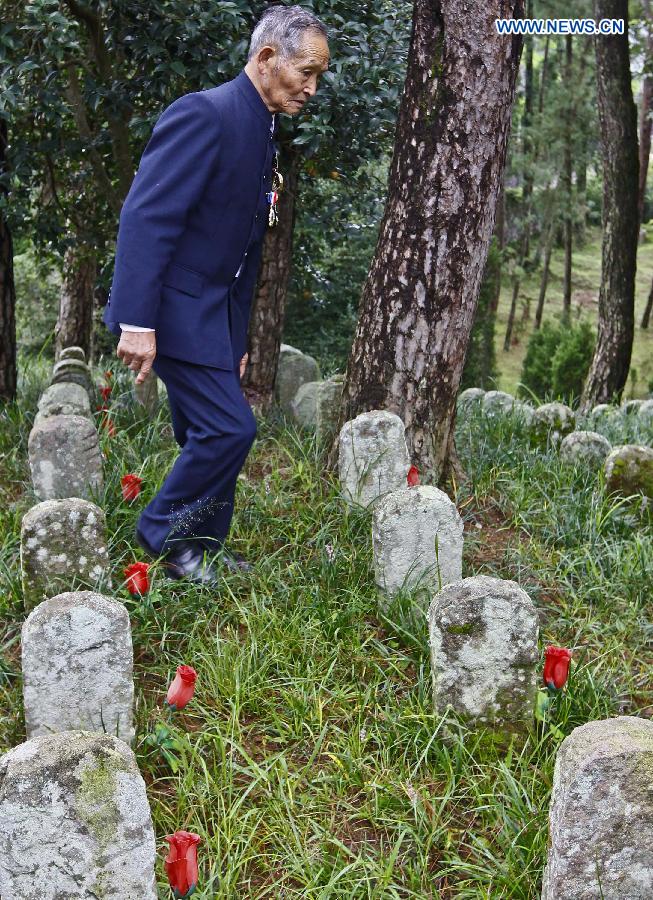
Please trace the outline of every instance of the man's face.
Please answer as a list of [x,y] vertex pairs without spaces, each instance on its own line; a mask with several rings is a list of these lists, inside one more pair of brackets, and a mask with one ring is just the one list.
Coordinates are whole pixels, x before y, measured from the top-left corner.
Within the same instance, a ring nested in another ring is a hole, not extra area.
[[261,78],[262,85],[268,106],[272,111],[293,115],[298,113],[306,102],[316,93],[320,76],[328,68],[329,58],[328,44],[324,36],[315,30],[310,29],[304,32],[299,51],[293,59],[287,60],[280,57],[275,51],[266,62],[265,76]]

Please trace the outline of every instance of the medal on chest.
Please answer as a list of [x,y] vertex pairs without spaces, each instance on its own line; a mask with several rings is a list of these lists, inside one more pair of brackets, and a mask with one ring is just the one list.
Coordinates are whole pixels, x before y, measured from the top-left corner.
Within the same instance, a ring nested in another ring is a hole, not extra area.
[[275,152],[273,163],[271,184],[272,190],[266,194],[267,201],[270,206],[268,222],[270,227],[276,226],[279,218],[276,206],[277,205],[279,193],[283,190],[283,177],[278,168],[278,152]]

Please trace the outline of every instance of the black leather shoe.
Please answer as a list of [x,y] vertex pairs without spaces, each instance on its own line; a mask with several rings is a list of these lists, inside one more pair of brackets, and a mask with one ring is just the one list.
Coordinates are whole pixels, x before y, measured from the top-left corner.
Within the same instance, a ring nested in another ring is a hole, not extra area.
[[177,540],[165,553],[162,563],[165,572],[168,578],[175,580],[184,578],[193,582],[208,585],[215,585],[221,579],[215,565],[206,558],[204,548],[198,542],[190,540]]
[[197,541],[178,539],[165,544],[161,551],[155,551],[143,536],[137,526],[135,532],[136,541],[146,553],[155,558],[162,558],[162,566],[167,577],[173,580],[185,578],[193,582],[205,584],[217,584],[219,580],[219,575],[216,567],[205,558],[204,547]]

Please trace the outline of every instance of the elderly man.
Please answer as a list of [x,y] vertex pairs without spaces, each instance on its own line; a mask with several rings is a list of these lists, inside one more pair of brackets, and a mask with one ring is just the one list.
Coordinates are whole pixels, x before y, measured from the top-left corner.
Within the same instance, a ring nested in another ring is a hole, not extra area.
[[328,68],[329,53],[325,26],[311,13],[299,7],[274,6],[265,12],[252,33],[247,65],[236,78],[220,86],[181,96],[163,112],[153,131],[121,213],[112,286],[103,321],[120,339],[116,354],[143,382],[151,368],[166,383],[174,432],[181,451],[157,495],[143,510],[136,528],[136,540],[149,556],[162,556],[166,575],[212,585],[218,578],[215,561],[207,559],[204,550],[217,551],[228,568],[250,570],[251,564],[224,546],[233,514],[236,480],[256,436],[256,421],[239,385],[245,367],[249,312],[266,229],[276,224],[276,202],[282,179],[277,169],[273,139],[277,112],[295,116],[315,93],[320,75]]

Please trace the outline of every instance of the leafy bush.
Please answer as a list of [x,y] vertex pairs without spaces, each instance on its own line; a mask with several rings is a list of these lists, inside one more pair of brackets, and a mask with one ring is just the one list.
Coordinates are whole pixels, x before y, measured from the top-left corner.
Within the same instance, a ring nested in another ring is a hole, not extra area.
[[592,327],[586,320],[575,326],[568,324],[555,324],[548,321],[543,324],[542,328],[531,335],[523,365],[519,392],[523,396],[534,395],[541,400],[548,397],[561,400],[571,405],[580,396],[593,356],[595,336]]
[[578,327],[572,328],[566,327],[562,329],[560,340],[551,363],[551,377],[553,394],[557,397],[564,398],[569,402],[580,397],[587,374],[593,357],[595,338],[593,329],[588,321],[582,321]]
[[538,399],[543,399],[552,392],[551,363],[560,339],[560,328],[549,321],[545,321],[540,329],[533,332],[530,336],[523,364],[519,394],[525,397],[530,397],[533,393]]

